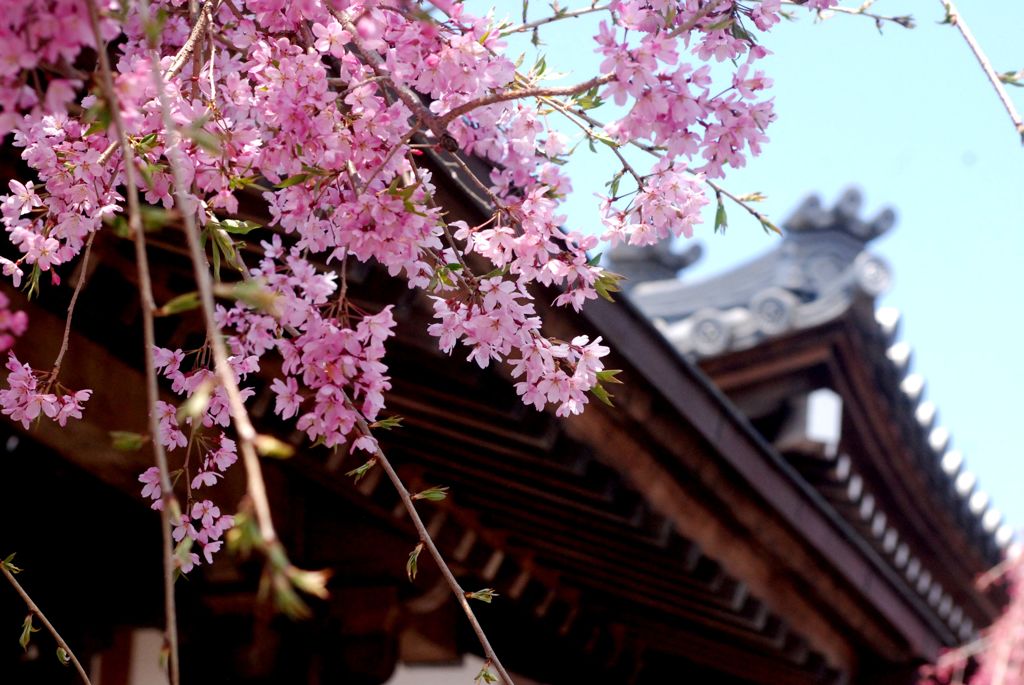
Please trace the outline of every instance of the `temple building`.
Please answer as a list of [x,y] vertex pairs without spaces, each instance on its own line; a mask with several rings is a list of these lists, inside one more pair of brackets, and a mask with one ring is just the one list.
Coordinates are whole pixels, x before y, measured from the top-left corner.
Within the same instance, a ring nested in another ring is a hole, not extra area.
[[[875,306],[891,272],[867,245],[894,223],[891,212],[864,221],[852,192],[830,210],[809,199],[784,226],[784,235],[769,254],[706,281],[690,283],[676,274],[697,256],[659,248],[616,250],[612,268],[632,277],[628,297],[591,303],[580,312],[546,306],[554,297],[538,297],[549,336],[600,335],[612,349],[606,366],[622,370],[611,408],[595,402],[580,416],[565,420],[521,405],[506,368],[480,368],[441,353],[424,331],[432,313],[428,298],[367,265],[348,265],[353,294],[367,311],[396,301],[397,337],[387,343],[394,387],[387,401],[405,424],[379,437],[409,487],[450,486],[448,500],[419,503],[431,533],[465,588],[493,588],[499,596],[477,610],[496,652],[523,684],[907,685],[942,649],[968,640],[997,616],[1006,598],[1001,587],[977,590],[974,579],[1000,560],[1013,536],[950,444],[898,334],[898,315]],[[313,618],[298,622],[274,615],[258,597],[259,561],[223,557],[177,583],[184,683],[383,684],[470,683],[480,667],[479,646],[436,568],[424,559],[413,583],[404,566],[417,537],[393,489],[377,468],[357,483],[345,475],[356,458],[304,443],[302,434],[273,417],[269,380],[258,380],[252,406],[258,428],[297,445],[296,457],[265,462],[276,524],[296,565],[333,570],[329,600],[312,602]],[[90,666],[96,685],[158,685],[162,614],[159,522],[139,494],[138,474],[149,465],[149,453],[113,451],[108,433],[145,426],[139,311],[130,243],[112,234],[98,236],[65,364],[69,387],[100,387],[82,420],[61,429],[46,421],[28,432],[2,423],[5,471],[0,481],[0,557],[17,551],[23,583]],[[0,640],[0,670],[6,682],[74,682],[75,674],[57,665],[43,633],[23,652],[15,635],[25,612],[14,593],[0,589],[0,619],[11,639]],[[28,311],[32,326],[15,351],[34,366],[52,365],[71,289],[61,285],[36,302],[12,293],[15,307]],[[187,287],[190,266],[171,228],[151,241],[157,301],[166,301]],[[452,219],[478,220],[484,208],[455,174],[439,174]],[[194,348],[203,341],[199,317],[189,314],[160,320],[162,344]],[[225,481],[223,509],[235,507],[243,485],[240,471]]]

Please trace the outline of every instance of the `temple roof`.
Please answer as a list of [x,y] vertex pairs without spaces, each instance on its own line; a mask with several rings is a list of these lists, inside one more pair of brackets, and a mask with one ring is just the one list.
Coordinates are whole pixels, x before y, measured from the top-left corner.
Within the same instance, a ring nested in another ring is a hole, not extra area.
[[631,294],[634,302],[661,326],[665,334],[684,355],[699,357],[718,355],[729,350],[746,348],[787,331],[815,326],[844,312],[859,294],[875,297],[887,291],[892,276],[885,261],[865,250],[868,242],[891,229],[896,214],[888,208],[867,222],[858,216],[862,200],[858,191],[848,189],[833,208],[825,209],[817,197],[809,197],[783,225],[785,233],[778,246],[752,261],[717,276],[693,283],[682,282],[672,275],[656,280],[644,278],[644,271],[637,263],[667,263],[657,249],[621,248],[610,255],[614,269],[628,271],[632,281]]
[[[632,281],[630,297],[682,355],[698,361],[734,402],[740,399],[721,379],[747,378],[733,386],[761,404],[762,417],[768,414],[766,395],[774,398],[773,411],[791,414],[815,387],[832,387],[851,403],[851,411],[860,412],[859,436],[849,436],[864,453],[854,454],[789,455],[809,480],[870,539],[891,564],[963,640],[977,627],[961,619],[959,603],[946,597],[951,576],[941,583],[934,568],[925,573],[929,558],[936,562],[934,534],[920,520],[938,513],[950,535],[963,536],[974,560],[968,565],[980,570],[998,561],[1013,539],[1013,531],[965,466],[962,454],[951,447],[950,432],[938,423],[936,406],[925,398],[925,379],[911,370],[912,347],[898,338],[900,312],[890,307],[876,308],[876,299],[890,288],[891,272],[885,261],[869,251],[869,241],[893,228],[895,213],[887,208],[868,220],[860,217],[861,194],[851,188],[829,209],[816,197],[809,197],[783,225],[784,234],[777,246],[761,256],[718,275],[692,282],[666,275],[661,266],[645,270],[661,277],[644,279],[646,259],[663,265],[672,261],[648,248],[620,248],[610,255],[613,270],[625,271]],[[862,416],[865,404],[882,407],[873,424]],[[817,357],[797,358],[812,347],[822,350]],[[752,371],[757,366],[786,370]],[[871,434],[882,425],[885,435]],[[758,414],[745,411],[754,423]],[[800,376],[807,387],[798,391]],[[905,488],[901,480],[916,481]],[[948,572],[967,575],[964,569]]]

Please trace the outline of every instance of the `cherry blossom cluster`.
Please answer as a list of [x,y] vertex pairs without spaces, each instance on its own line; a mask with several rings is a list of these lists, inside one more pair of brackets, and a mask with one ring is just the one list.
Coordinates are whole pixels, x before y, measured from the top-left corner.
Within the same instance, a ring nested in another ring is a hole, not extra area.
[[[234,524],[234,516],[222,514],[220,508],[209,499],[194,501],[188,513],[181,513],[173,523],[172,538],[178,545],[175,560],[181,573],[189,573],[193,568],[201,563],[199,553],[191,551],[197,544],[208,564],[213,563],[213,555],[222,549],[224,535]],[[153,509],[161,509],[163,505],[159,471],[157,467],[151,467],[141,474],[138,480],[144,484],[142,496],[154,500],[152,505]]]
[[[235,524],[231,515],[222,515],[220,509],[212,501],[205,499],[194,503],[189,514],[181,514],[173,529],[172,536],[175,541],[180,543],[187,538],[199,544],[207,563],[213,563],[213,554],[222,548],[222,535]],[[188,563],[182,565],[182,572],[187,573],[198,563],[197,554],[189,552]]]
[[694,225],[702,222],[701,208],[709,202],[701,185],[702,177],[673,169],[664,159],[655,168],[654,172],[644,180],[638,192],[626,210],[616,209],[611,198],[605,198],[602,203],[602,221],[608,230],[602,237],[614,244],[622,240],[632,245],[651,245],[671,236],[692,238]]
[[[72,67],[82,47],[94,47],[95,43],[84,3],[80,0],[3,0],[0,4],[0,135],[5,135],[17,127],[25,114],[36,114],[42,111],[63,112],[76,96],[76,92],[82,85],[82,78]],[[113,21],[103,21],[100,28],[107,40],[117,35],[118,31]],[[26,79],[24,74],[36,72],[37,78],[32,81]],[[117,3],[108,1],[104,5],[109,9],[115,8]]]
[[[734,3],[687,3],[681,12],[668,12],[675,3],[636,0],[614,3],[620,13],[618,23],[602,22],[596,40],[602,57],[601,72],[615,74],[615,79],[603,88],[603,94],[621,105],[633,104],[626,115],[606,128],[618,143],[646,141],[655,146],[663,146],[670,157],[703,157],[705,163],[697,169],[712,177],[723,177],[725,166],[743,167],[747,151],[756,155],[766,138],[764,130],[774,118],[770,101],[757,101],[760,92],[772,83],[760,73],[754,78],[738,77],[745,87],[721,88],[712,77],[711,65],[696,66],[683,60],[675,32],[695,28],[696,38],[687,46],[700,62],[733,60],[744,74],[751,64],[766,55],[768,50],[756,44],[741,22],[743,16]],[[764,29],[770,26],[767,16],[777,20],[778,2],[758,4],[753,10]]]
[[375,314],[357,311],[351,303],[332,297],[336,292],[335,274],[320,271],[304,258],[298,245],[285,250],[277,235],[272,241],[263,244],[264,257],[250,275],[264,284],[273,295],[274,317],[254,307],[241,304],[221,312],[220,323],[224,329],[235,332],[229,343],[234,353],[255,358],[273,345],[282,360],[281,374],[272,381],[271,389],[275,396],[275,412],[285,420],[295,419],[297,428],[305,432],[310,440],[332,447],[348,443],[351,449],[372,449],[376,443],[351,435],[359,417],[372,423],[385,405],[385,393],[391,388],[384,361],[386,340],[393,335],[395,323],[390,305]]
[[[567,341],[545,337],[535,297],[576,309],[614,288],[614,278],[590,257],[599,238],[567,227],[559,205],[573,187],[561,168],[575,142],[547,118],[565,117],[584,138],[616,150],[634,142],[660,157],[647,171],[624,165],[616,178],[636,181],[634,190],[604,199],[605,239],[640,244],[691,234],[707,201],[702,184],[758,153],[774,115],[765,93],[772,82],[755,66],[767,52],[754,37],[779,21],[779,0],[612,0],[595,39],[601,74],[577,87],[548,89],[543,65],[524,67],[506,56],[502,22],[469,15],[462,3],[362,0],[240,0],[201,4],[209,14],[205,30],[181,0],[152,0],[149,4],[100,1],[102,38],[110,41],[116,91],[142,197],[170,218],[191,215],[200,227],[216,280],[230,295],[214,317],[230,348],[229,364],[245,401],[256,393],[256,373],[269,383],[277,415],[325,446],[373,451],[376,443],[355,427],[380,417],[390,388],[385,343],[396,327],[392,307],[365,312],[348,297],[347,262],[372,262],[433,298],[434,318],[427,331],[448,354],[460,346],[476,365],[507,364],[523,403],[564,416],[577,413],[601,390],[607,347],[582,335]],[[92,234],[124,220],[127,176],[104,94],[81,65],[83,48],[96,48],[83,0],[1,0],[0,135],[9,132],[33,178],[11,181],[0,201],[0,219],[18,258],[1,260],[4,277],[35,292],[80,254]],[[183,571],[218,551],[225,520],[209,494],[237,460],[227,393],[208,364],[209,351],[156,348],[152,358],[180,403],[158,402],[158,441],[175,460],[176,487],[187,491],[185,513],[174,523]],[[50,394],[51,379],[12,358],[1,410],[26,426],[41,413],[63,423],[79,416],[90,391]],[[486,216],[476,222],[452,220],[438,203],[437,161],[461,167]],[[143,496],[162,507],[159,473],[150,468],[140,476]],[[24,328],[24,321],[0,308],[0,347]],[[625,113],[603,126],[588,113],[613,100]],[[185,182],[177,201],[172,167]],[[835,0],[810,0],[807,6],[826,7]]]
[[[42,374],[27,364],[20,362],[13,353],[9,353],[6,367],[8,371],[7,388],[0,390],[0,412],[28,429],[33,421],[44,416],[64,427],[69,419],[78,419],[82,417],[83,404],[91,397],[92,391],[88,389],[67,393],[60,393],[59,386],[51,389],[51,374]],[[54,388],[59,392],[51,392]]]
[[[199,554],[190,550],[198,544],[207,563],[212,563],[213,554],[221,549],[223,533],[232,525],[233,517],[221,515],[218,507],[209,499],[198,499],[197,491],[215,486],[238,460],[236,442],[220,429],[231,422],[223,387],[216,386],[214,374],[202,365],[185,372],[181,367],[188,356],[184,351],[158,348],[152,352],[156,366],[170,382],[173,390],[186,398],[180,408],[168,402],[158,400],[155,410],[158,420],[157,440],[172,455],[184,448],[183,465],[176,473],[182,475],[187,486],[186,514],[182,513],[174,523],[173,537],[178,546],[176,561],[182,573],[187,573],[200,562]],[[159,469],[154,466],[143,472],[138,479],[143,485],[141,496],[150,500],[152,509],[164,509],[164,493],[161,487]],[[230,361],[240,381],[257,368],[255,358],[241,359],[233,356]],[[254,394],[252,388],[243,388],[242,397],[247,398]],[[194,521],[202,521],[198,529]]]

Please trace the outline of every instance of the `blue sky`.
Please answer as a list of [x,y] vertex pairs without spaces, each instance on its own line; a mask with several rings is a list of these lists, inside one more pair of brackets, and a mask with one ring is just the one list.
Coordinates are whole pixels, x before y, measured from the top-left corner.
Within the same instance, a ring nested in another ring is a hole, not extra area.
[[[774,54],[762,63],[773,79],[778,119],[768,131],[771,139],[763,155],[728,176],[724,184],[736,193],[761,191],[769,197],[760,207],[776,221],[784,219],[806,194],[817,193],[830,205],[846,186],[857,185],[864,193],[868,215],[890,205],[898,214],[897,226],[870,247],[888,262],[895,276],[893,288],[880,302],[903,312],[902,337],[914,347],[913,368],[927,379],[926,397],[938,405],[939,420],[953,435],[952,446],[963,451],[968,465],[1013,525],[1024,526],[1024,459],[1018,435],[1020,383],[1024,381],[1024,306],[1024,227],[1022,219],[1024,149],[997,97],[956,29],[938,24],[944,15],[939,1],[879,0],[872,9],[883,14],[913,14],[919,26],[911,30],[888,24],[881,36],[870,19],[840,15],[817,23],[810,13],[793,7],[800,20],[775,27],[762,41]],[[959,8],[999,72],[1024,68],[1024,3],[962,0]],[[689,274],[700,276],[719,271],[770,248],[775,241],[737,208],[729,210],[730,228],[725,236],[712,235],[710,213],[695,237],[705,244],[705,258]],[[541,34],[550,69],[573,72],[565,82],[578,80],[597,68],[589,44],[590,26],[580,19]],[[612,162],[582,148],[568,168],[577,190],[567,204],[570,228],[596,227],[595,193],[613,171]],[[520,3],[499,3],[498,13],[516,13]],[[1010,88],[1019,108],[1024,109],[1024,89]],[[535,2],[530,17],[540,17],[545,5]],[[470,2],[474,10],[494,3]]]

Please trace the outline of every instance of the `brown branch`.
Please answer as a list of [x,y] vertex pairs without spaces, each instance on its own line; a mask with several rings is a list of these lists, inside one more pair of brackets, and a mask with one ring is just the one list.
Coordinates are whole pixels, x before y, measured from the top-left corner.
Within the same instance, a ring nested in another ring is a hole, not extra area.
[[693,29],[699,22],[710,14],[721,4],[722,0],[709,0],[706,4],[697,11],[690,19],[674,29],[668,34],[667,38],[674,38]]
[[726,189],[714,181],[705,178],[703,182],[710,187],[719,195],[724,195],[732,201],[740,206],[757,219],[763,227],[781,235],[781,231],[767,216],[753,208],[750,204]]
[[[762,213],[753,208],[750,204],[715,182],[705,178],[703,182],[714,190],[737,204],[757,219],[765,227],[778,233],[779,231],[775,224]],[[571,110],[567,111],[559,110],[572,121],[571,115],[578,117],[595,128],[604,128],[604,123],[581,110]],[[659,159],[664,155],[655,147],[635,140],[630,140],[629,144]],[[620,162],[625,162],[624,157],[619,154]],[[631,171],[635,178],[637,172]],[[631,170],[631,166],[626,169]],[[588,136],[592,134],[587,132]]]
[[32,615],[38,618],[43,625],[54,638],[58,645],[62,649],[76,669],[81,678],[86,685],[91,685],[91,681],[82,665],[71,649],[55,628],[16,579],[5,563],[0,563],[0,570],[24,601]]
[[451,135],[447,133],[446,128],[434,114],[425,106],[417,93],[407,86],[396,84],[387,73],[384,67],[383,61],[377,53],[367,48],[360,39],[358,29],[338,11],[328,8],[332,15],[340,22],[351,37],[351,44],[355,52],[364,63],[368,65],[375,75],[388,84],[394,91],[397,96],[423,125],[432,132],[442,146],[449,151],[458,150],[458,144]]
[[[178,74],[187,62],[200,38],[212,20],[213,6],[218,0],[207,0],[199,11],[199,17],[185,42],[176,54],[174,59],[164,76],[164,80],[169,80]],[[110,159],[119,146],[117,141],[113,141],[101,154],[97,161],[100,166],[104,166]],[[159,57],[155,63],[159,66]]]
[[575,85],[563,87],[535,88],[526,88],[515,90],[511,90],[482,97],[458,106],[437,118],[439,123],[446,128],[450,122],[471,111],[484,106],[501,102],[532,97],[561,97],[579,94],[598,86],[606,84],[615,79],[615,74],[605,74]]
[[[167,71],[163,77],[165,81],[171,79],[178,74],[187,62],[212,20],[213,7],[218,0],[206,0],[198,12],[198,16],[186,41],[179,50]],[[159,65],[159,58],[154,64]]]
[[95,0],[87,0],[90,20],[96,41],[101,74],[101,87],[109,108],[123,158],[128,210],[128,225],[134,239],[144,331],[144,349],[149,427],[155,460],[159,471],[163,506],[161,510],[161,523],[163,543],[163,576],[165,609],[165,633],[169,654],[169,679],[171,685],[180,685],[180,675],[174,583],[174,543],[171,536],[171,516],[178,514],[178,505],[174,497],[166,453],[159,439],[159,418],[156,410],[159,394],[153,351],[155,346],[154,313],[156,306],[153,295],[140,208],[135,170],[134,153],[127,136],[108,58],[99,27],[99,13]]
[[86,279],[91,250],[96,233],[92,232],[87,240],[83,257],[80,266],[81,270],[67,310],[67,316],[61,345],[50,375],[52,383],[59,374],[63,359],[69,346],[69,342],[72,319],[79,295]]
[[[238,446],[247,476],[247,490],[253,506],[261,536],[267,549],[273,549],[280,545],[271,517],[269,501],[255,444],[256,433],[246,410],[233,372],[228,361],[227,351],[216,319],[212,280],[193,211],[185,211],[190,203],[185,175],[178,158],[181,137],[171,117],[169,105],[164,87],[164,78],[159,69],[152,69],[152,75],[159,99],[165,133],[166,145],[165,155],[172,173],[175,198],[178,206],[182,211],[183,225],[192,262],[209,344],[213,355],[214,371],[227,396],[229,409],[238,439]],[[149,13],[149,3],[143,0],[141,4],[145,21]],[[158,64],[156,49],[151,45],[152,62]]]
[[905,28],[911,29],[916,26],[912,15],[882,15],[867,11],[874,2],[866,2],[856,8],[837,6],[832,7],[826,10],[820,10],[806,7],[803,3],[792,0],[781,0],[782,4],[801,7],[817,13],[821,19],[825,18],[825,13],[831,12],[873,19],[880,29],[883,22],[895,23]]
[[[599,140],[592,129],[575,118],[576,113],[557,100],[544,98],[542,101],[560,112],[572,123],[579,127],[590,140]],[[620,145],[608,145],[619,161],[623,169],[631,175],[638,185],[638,188],[644,188],[644,183],[643,178],[627,160],[620,149]]]
[[[417,532],[420,541],[433,558],[446,582],[459,603],[483,649],[486,660],[492,664],[506,685],[514,685],[514,681],[500,661],[491,645],[470,604],[466,593],[448,566],[429,533],[415,506],[413,498],[383,451],[378,445],[374,451],[374,458],[384,470],[396,491]],[[356,426],[361,434],[372,438],[372,432],[361,414],[355,410],[347,393],[342,389],[343,398],[346,408],[356,416]]]
[[544,25],[562,20],[575,18],[589,14],[612,9],[607,5],[594,5],[592,7],[566,11],[540,19],[507,29],[501,31],[500,36],[504,37],[512,34],[529,31]]
[[573,95],[610,81],[615,77],[611,74],[602,75],[584,83],[562,88],[526,89],[491,95],[457,107],[442,116],[436,116],[425,106],[417,93],[407,86],[397,84],[385,71],[383,61],[374,51],[367,48],[358,37],[358,29],[340,13],[331,9],[332,14],[350,34],[352,47],[361,60],[370,67],[377,79],[386,83],[409,109],[417,120],[434,135],[445,150],[455,152],[459,145],[447,131],[447,125],[457,117],[479,107],[499,102],[535,96]]
[[1021,118],[1001,81],[981,47],[960,15],[958,10],[951,0],[939,0],[947,14],[946,21],[957,28],[967,43],[991,83],[1008,114],[1017,132],[1021,136],[1022,144],[1024,144],[1024,122]]

